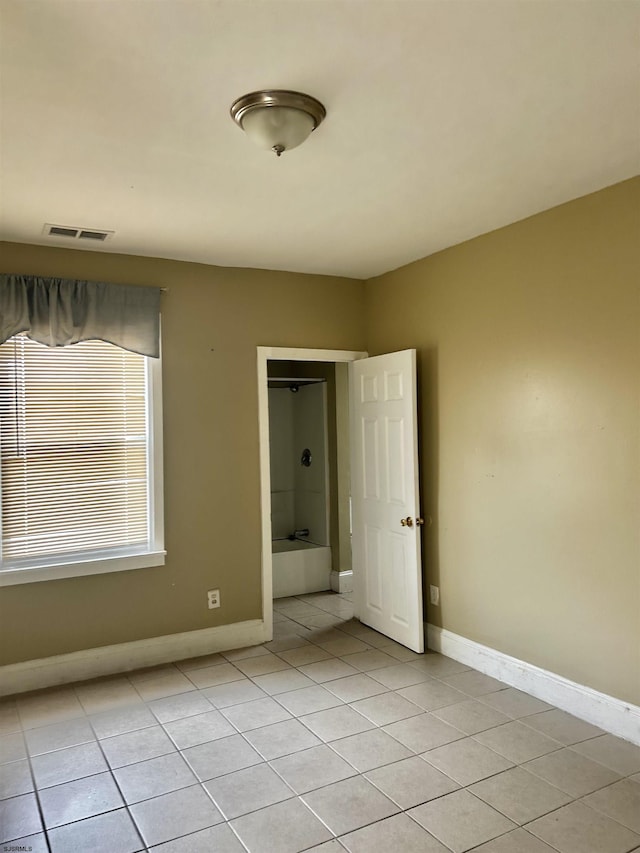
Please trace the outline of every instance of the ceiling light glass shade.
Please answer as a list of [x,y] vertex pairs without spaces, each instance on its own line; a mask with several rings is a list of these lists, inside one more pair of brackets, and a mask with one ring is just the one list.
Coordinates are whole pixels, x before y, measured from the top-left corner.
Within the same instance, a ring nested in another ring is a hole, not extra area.
[[300,145],[322,121],[326,114],[324,107],[319,101],[305,94],[286,90],[267,90],[248,94],[237,100],[231,107],[231,114],[236,122],[259,147],[273,151],[279,156],[284,152]]
[[298,146],[308,137],[315,127],[312,116],[307,113],[287,107],[269,107],[248,112],[242,122],[242,127],[253,142],[262,148],[270,150],[278,147],[284,150],[289,150]]

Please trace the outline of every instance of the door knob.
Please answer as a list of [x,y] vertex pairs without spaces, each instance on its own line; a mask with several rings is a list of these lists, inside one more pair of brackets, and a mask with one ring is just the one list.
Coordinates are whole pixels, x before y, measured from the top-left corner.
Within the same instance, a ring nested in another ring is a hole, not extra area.
[[406,527],[413,527],[414,522],[413,521],[412,517],[408,516],[408,517],[401,519],[401,526]]
[[418,516],[415,520],[416,525],[418,526],[422,526],[425,524],[425,520],[423,518],[419,517]]

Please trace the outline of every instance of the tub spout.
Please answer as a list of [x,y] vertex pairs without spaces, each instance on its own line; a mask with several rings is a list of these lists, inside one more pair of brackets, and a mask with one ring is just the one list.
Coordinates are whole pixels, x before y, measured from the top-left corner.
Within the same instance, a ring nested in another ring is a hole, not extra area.
[[301,529],[295,530],[292,537],[290,538],[295,539],[303,537],[309,538],[310,532],[308,528],[304,528],[306,529]]

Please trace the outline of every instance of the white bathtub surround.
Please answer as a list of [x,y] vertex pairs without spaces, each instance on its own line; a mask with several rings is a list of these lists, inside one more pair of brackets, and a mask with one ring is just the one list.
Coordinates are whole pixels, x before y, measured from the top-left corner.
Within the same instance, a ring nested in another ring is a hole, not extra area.
[[271,498],[272,538],[288,536],[295,528],[295,475],[293,451],[294,444],[293,423],[293,405],[295,396],[285,389],[269,389],[269,422],[270,444]]
[[[301,386],[298,393],[293,395],[287,391],[295,400],[293,409],[294,425],[294,444],[292,450],[294,457],[295,517],[295,529],[306,528],[310,530],[310,540],[325,545],[329,545],[329,507],[328,454],[326,412],[327,402],[326,398],[327,390],[326,383]],[[311,466],[301,465],[301,457],[305,447],[311,451]]]
[[[332,560],[328,534],[328,505],[326,407],[326,383],[322,383],[296,386],[296,393],[292,393],[289,387],[270,387],[268,391],[270,428],[271,511],[272,528],[273,596],[275,598],[329,590]],[[309,535],[292,541],[282,539],[295,531],[308,531]],[[310,449],[312,463],[308,466],[301,464],[301,456],[306,448]]]
[[331,547],[298,540],[276,540],[272,543],[273,589],[273,598],[279,598],[326,590],[330,590],[331,562]]
[[[297,393],[292,393],[288,387],[272,387],[268,389],[269,413],[272,539],[278,539],[292,533],[294,529],[306,528],[310,530],[312,541],[328,544],[328,500],[326,410],[326,383],[299,385]],[[301,465],[301,456],[306,447],[311,451],[311,466]]]

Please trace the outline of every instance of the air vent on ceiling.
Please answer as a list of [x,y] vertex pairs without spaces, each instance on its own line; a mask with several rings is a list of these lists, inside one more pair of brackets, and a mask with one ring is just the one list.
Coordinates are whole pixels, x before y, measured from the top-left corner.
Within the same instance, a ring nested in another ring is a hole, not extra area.
[[71,228],[59,226],[50,226],[48,231],[49,235],[54,236],[69,237],[73,238],[77,236],[79,230]]
[[103,242],[111,238],[115,232],[92,229],[85,229],[78,227],[57,225],[46,223],[42,232],[47,236],[68,238],[66,239],[83,240],[97,242]]
[[81,230],[78,236],[78,239],[85,239],[103,241],[109,236],[108,232]]

